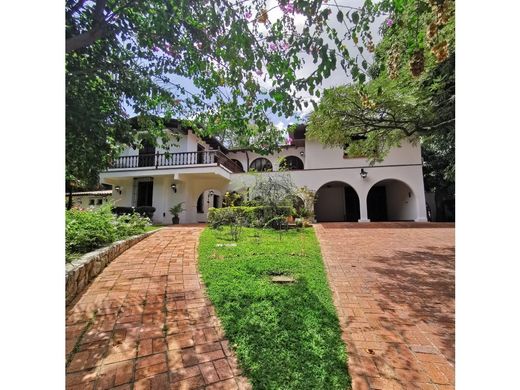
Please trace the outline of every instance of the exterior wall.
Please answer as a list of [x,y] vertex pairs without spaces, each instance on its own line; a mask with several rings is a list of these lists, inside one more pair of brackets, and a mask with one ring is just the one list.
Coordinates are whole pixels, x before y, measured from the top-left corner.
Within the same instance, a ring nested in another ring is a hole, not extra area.
[[[328,148],[316,141],[306,140],[305,147],[306,162],[305,169],[316,169],[365,166],[369,165],[367,160],[363,158],[343,158],[343,149],[339,148]],[[394,148],[391,150],[383,162],[374,164],[377,166],[394,165],[407,164],[422,164],[421,152],[419,144],[414,145],[407,141],[403,141],[400,147]]]
[[[97,208],[101,205],[97,203],[100,201],[104,204],[111,200],[112,196],[110,195],[105,195],[101,196],[97,195],[83,195],[79,196],[73,196],[73,207],[88,208],[90,207]],[[65,202],[68,203],[68,196],[66,196]],[[90,204],[91,200],[94,200],[94,205]]]

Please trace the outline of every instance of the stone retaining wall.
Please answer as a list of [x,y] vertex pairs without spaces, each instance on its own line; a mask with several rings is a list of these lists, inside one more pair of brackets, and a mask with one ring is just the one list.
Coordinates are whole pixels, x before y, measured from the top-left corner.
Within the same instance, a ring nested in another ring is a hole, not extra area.
[[125,240],[117,241],[110,245],[88,253],[78,259],[66,264],[66,304],[70,303],[89,283],[93,279],[113,260],[125,251],[145,238],[153,234],[159,230],[159,229],[131,237]]

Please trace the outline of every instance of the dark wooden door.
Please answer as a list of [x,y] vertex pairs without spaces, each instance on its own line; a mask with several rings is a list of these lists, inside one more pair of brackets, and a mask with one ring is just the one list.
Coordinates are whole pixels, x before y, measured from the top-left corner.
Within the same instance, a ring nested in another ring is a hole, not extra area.
[[203,164],[204,162],[204,153],[205,149],[202,145],[198,144],[197,145],[197,164]]
[[387,213],[386,190],[385,186],[378,186],[372,188],[369,193],[367,199],[368,214],[368,218],[372,221],[387,221],[388,219]]
[[138,165],[140,167],[154,166],[155,164],[155,146],[154,146],[147,142],[143,142],[143,148],[139,150],[139,154]]
[[137,207],[142,206],[152,206],[153,190],[153,181],[148,181],[144,182],[138,182],[137,197]]
[[219,196],[217,195],[213,195],[213,206],[214,208],[218,208],[219,206]]

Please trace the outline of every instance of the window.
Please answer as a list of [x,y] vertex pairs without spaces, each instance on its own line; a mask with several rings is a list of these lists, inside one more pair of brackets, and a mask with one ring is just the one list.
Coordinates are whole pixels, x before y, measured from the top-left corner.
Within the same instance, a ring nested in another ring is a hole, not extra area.
[[303,170],[304,166],[303,161],[299,158],[295,156],[287,156],[281,161],[280,166],[281,169],[290,170]]
[[97,199],[97,205],[102,205],[103,201],[103,199]]
[[261,172],[272,171],[272,165],[270,161],[265,158],[256,158],[250,165],[249,169],[254,171]]
[[91,206],[95,205],[95,199],[89,199],[89,206]]

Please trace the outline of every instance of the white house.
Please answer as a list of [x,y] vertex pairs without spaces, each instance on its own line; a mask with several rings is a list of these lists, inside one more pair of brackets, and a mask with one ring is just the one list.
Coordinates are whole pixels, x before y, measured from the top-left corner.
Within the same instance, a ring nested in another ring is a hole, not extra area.
[[[72,204],[74,207],[89,208],[96,208],[110,201],[111,200],[112,190],[100,190],[96,191],[72,192]],[[68,202],[68,193],[65,196],[65,201]]]
[[152,206],[156,209],[153,219],[156,224],[171,224],[170,206],[182,202],[185,209],[180,215],[180,223],[206,222],[208,207],[221,207],[223,195],[228,191],[241,191],[253,185],[255,178],[246,171],[252,169],[265,175],[278,175],[280,161],[284,161],[295,184],[299,187],[305,186],[318,193],[314,211],[318,222],[339,221],[427,221],[420,145],[404,141],[400,147],[392,149],[384,161],[371,166],[366,159],[346,156],[342,148],[328,148],[316,141],[305,139],[305,126],[299,126],[295,132],[292,144],[282,147],[281,151],[272,155],[260,156],[248,150],[229,150],[212,138],[199,138],[191,129],[181,128],[176,121],[171,121],[167,126],[173,138],[179,138],[174,147],[146,146],[140,150],[127,148],[120,157],[113,161],[111,167],[100,175],[101,183],[113,185],[112,199],[117,206]]

